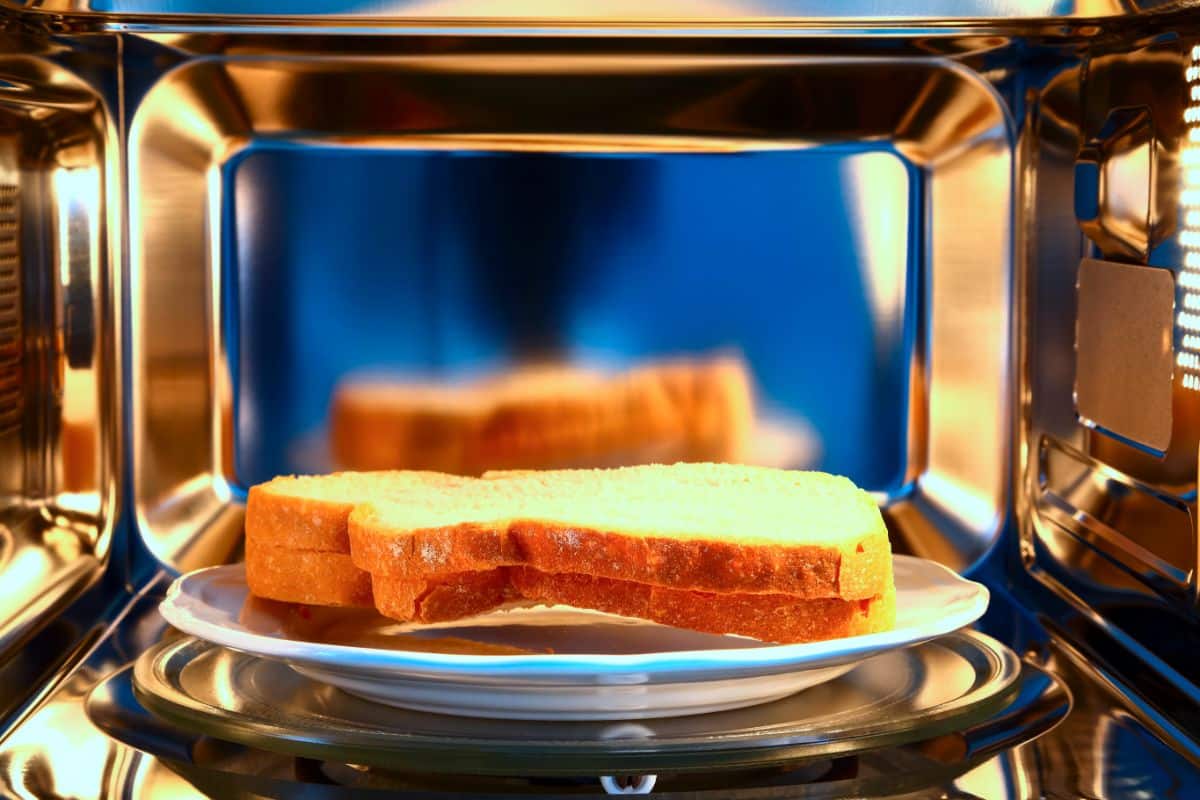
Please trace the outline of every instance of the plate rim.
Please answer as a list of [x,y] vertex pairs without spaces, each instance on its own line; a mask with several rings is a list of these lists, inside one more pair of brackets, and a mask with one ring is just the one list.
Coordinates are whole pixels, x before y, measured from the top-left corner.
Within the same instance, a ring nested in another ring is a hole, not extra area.
[[244,568],[243,564],[226,564],[193,571],[174,579],[158,609],[167,623],[187,634],[228,648],[276,660],[316,663],[345,668],[400,670],[419,673],[480,675],[500,672],[542,676],[604,674],[652,671],[657,675],[695,673],[727,668],[753,669],[817,667],[853,660],[894,648],[912,646],[965,628],[985,614],[991,594],[985,585],[963,577],[939,562],[900,554],[894,558],[931,570],[953,585],[972,589],[972,596],[959,613],[935,617],[931,623],[858,636],[804,643],[767,645],[761,647],[622,654],[589,654],[567,653],[515,655],[450,654],[363,647],[355,645],[319,643],[236,629],[200,618],[185,606],[204,602],[184,589],[216,574]]

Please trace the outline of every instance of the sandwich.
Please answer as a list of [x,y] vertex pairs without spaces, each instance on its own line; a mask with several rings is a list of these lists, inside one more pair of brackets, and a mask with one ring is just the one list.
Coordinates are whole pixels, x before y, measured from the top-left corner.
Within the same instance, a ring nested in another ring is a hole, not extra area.
[[894,590],[888,534],[873,499],[846,479],[825,474],[723,464],[678,464],[609,469],[499,472],[477,479],[427,472],[343,473],[328,476],[280,478],[251,489],[247,512],[247,578],[252,594],[276,600],[321,605],[373,605],[383,614],[403,622],[433,622],[459,619],[516,602],[570,605],[714,633],[743,635],[774,642],[812,641],[884,630],[894,625]]

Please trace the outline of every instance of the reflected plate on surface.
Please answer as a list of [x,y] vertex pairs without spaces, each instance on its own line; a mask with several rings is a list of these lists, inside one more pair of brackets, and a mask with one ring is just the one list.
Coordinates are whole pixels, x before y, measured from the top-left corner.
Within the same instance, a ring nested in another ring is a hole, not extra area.
[[506,720],[474,719],[406,710],[366,701],[300,675],[281,663],[235,652],[191,637],[165,642],[144,653],[134,665],[133,686],[138,702],[165,721],[208,736],[303,757],[395,769],[472,774],[522,774],[537,775],[708,770],[724,767],[761,765],[851,753],[926,739],[979,724],[1008,706],[1020,685],[1021,664],[1013,651],[988,636],[964,630],[921,645],[878,655],[835,679],[775,702],[711,714],[627,722],[581,721],[530,721],[516,725]]
[[772,645],[743,637],[710,635],[594,612],[561,607],[512,608],[450,623],[403,626],[366,610],[305,609],[250,598],[242,565],[219,566],[189,574],[175,581],[159,609],[170,624],[193,636],[254,655],[285,662],[307,676],[379,702],[440,713],[523,719],[615,719],[708,713],[777,699],[839,676],[862,659],[943,636],[975,622],[987,608],[988,590],[931,561],[896,555],[897,625],[892,631],[806,644]]

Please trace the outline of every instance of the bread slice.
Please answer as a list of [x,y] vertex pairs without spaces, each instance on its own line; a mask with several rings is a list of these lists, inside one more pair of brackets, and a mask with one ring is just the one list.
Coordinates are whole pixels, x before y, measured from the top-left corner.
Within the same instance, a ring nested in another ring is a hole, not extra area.
[[738,461],[744,456],[753,420],[753,400],[748,371],[740,358],[723,356],[706,359],[653,362],[622,373],[608,374],[569,365],[524,368],[465,385],[355,380],[343,384],[335,391],[330,420],[331,449],[338,465],[349,470],[422,469],[476,476],[490,469],[533,469],[606,466],[661,461]]
[[528,566],[546,573],[571,573],[702,592],[784,594],[796,598],[868,599],[883,594],[891,584],[891,554],[886,528],[873,499],[846,479],[821,473],[714,464],[677,464],[593,470],[510,473],[500,479],[448,486],[420,485],[356,507],[349,519],[350,550],[355,564],[375,575],[420,583],[439,575],[487,570],[505,566]]
[[249,538],[246,543],[246,577],[248,586],[253,596],[273,600],[310,605],[370,608],[374,606],[371,575],[356,567],[348,554],[319,551],[308,551],[259,543]]
[[409,496],[426,488],[446,488],[464,483],[466,479],[441,473],[409,471],[345,472],[312,476],[282,476],[250,488],[244,522],[247,542],[306,551],[321,551],[350,554],[347,524],[348,516],[356,506],[370,500],[382,500],[393,494]]
[[376,603],[381,613],[401,621],[426,623],[443,622],[482,613],[509,602],[529,601],[591,609],[714,634],[737,634],[772,642],[787,643],[815,641],[889,630],[895,621],[895,592],[890,585],[880,596],[859,600],[843,600],[834,598],[802,599],[780,594],[706,593],[570,573],[551,574],[524,566],[443,576],[417,588],[413,583],[395,579],[376,579]]

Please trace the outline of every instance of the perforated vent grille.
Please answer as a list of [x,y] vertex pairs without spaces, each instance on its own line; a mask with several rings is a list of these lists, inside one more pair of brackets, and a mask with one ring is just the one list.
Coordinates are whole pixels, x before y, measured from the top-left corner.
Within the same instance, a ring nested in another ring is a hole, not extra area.
[[21,303],[19,257],[18,187],[0,183],[0,435],[8,433],[19,425],[21,413]]

